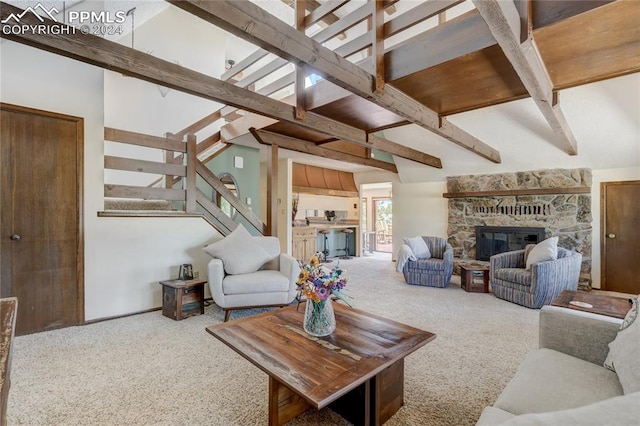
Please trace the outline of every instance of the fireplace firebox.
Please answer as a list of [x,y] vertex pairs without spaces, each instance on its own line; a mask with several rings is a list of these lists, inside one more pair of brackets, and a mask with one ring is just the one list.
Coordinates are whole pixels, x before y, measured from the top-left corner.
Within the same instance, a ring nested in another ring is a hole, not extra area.
[[536,244],[545,238],[545,228],[541,227],[507,227],[485,226],[476,226],[476,260],[488,261],[492,255],[505,252],[523,249],[527,244]]

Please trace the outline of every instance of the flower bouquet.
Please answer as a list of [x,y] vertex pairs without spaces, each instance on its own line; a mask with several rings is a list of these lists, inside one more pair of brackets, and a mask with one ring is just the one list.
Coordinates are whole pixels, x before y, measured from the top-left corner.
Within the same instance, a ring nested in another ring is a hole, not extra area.
[[334,296],[351,306],[346,296],[342,291],[347,283],[347,278],[343,276],[343,271],[338,264],[331,270],[320,264],[317,253],[310,260],[309,264],[301,264],[301,269],[297,283],[301,296],[305,296],[307,300],[303,327],[306,332],[314,336],[325,336],[331,334],[336,328],[335,317],[330,296]]

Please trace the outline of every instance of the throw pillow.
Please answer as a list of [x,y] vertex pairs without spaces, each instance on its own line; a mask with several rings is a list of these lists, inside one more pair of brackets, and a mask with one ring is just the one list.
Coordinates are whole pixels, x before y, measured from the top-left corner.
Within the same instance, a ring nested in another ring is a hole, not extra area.
[[637,320],[640,308],[638,298],[633,298],[631,308],[627,314],[619,331],[614,341],[609,344],[609,352],[603,366],[609,369],[616,372],[625,394],[629,394],[633,392],[640,392],[640,357],[637,355],[640,354],[640,320]]
[[224,238],[203,248],[206,253],[213,257],[221,259],[223,263],[225,272],[232,275],[239,274],[245,274],[257,271],[262,265],[271,259],[271,257],[268,252],[254,242],[253,237],[240,223],[231,233]]
[[535,245],[530,251],[527,258],[526,263],[526,269],[529,270],[532,264],[557,259],[558,247],[557,249],[558,237],[552,237]]
[[408,245],[416,258],[420,258],[425,259],[431,258],[431,254],[427,245],[423,238],[420,236],[409,238],[403,238],[403,242]]

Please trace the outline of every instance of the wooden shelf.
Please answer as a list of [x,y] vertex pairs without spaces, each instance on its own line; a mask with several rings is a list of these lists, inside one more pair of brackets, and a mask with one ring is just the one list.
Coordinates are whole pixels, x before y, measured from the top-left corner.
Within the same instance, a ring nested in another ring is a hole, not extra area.
[[443,198],[457,198],[480,197],[503,196],[541,195],[575,194],[580,194],[591,193],[591,187],[574,187],[570,188],[537,188],[517,190],[485,191],[450,193],[452,192],[443,193]]

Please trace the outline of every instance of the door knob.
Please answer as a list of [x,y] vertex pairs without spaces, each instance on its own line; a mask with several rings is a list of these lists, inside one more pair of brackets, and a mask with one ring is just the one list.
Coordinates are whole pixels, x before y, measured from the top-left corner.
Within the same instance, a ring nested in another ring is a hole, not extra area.
[[21,236],[17,234],[13,234],[10,238],[12,239],[10,240],[16,241],[20,240]]
[[614,239],[616,236],[617,235],[613,233],[609,233],[608,235],[607,233],[607,237],[611,239]]

